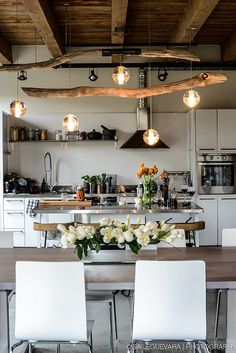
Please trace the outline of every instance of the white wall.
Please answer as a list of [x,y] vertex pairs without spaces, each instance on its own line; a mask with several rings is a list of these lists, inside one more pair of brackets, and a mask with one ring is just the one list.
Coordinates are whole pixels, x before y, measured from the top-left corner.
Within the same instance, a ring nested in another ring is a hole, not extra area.
[[[15,170],[28,177],[34,177],[41,182],[43,175],[43,155],[47,150],[52,154],[54,163],[55,177],[59,183],[80,183],[80,177],[85,174],[97,174],[101,172],[106,172],[118,174],[120,183],[136,183],[135,173],[139,163],[143,161],[148,164],[156,163],[160,169],[165,168],[169,170],[189,170],[188,151],[188,119],[186,114],[188,110],[182,100],[183,92],[153,97],[153,111],[157,113],[162,112],[168,113],[173,112],[181,114],[154,114],[154,120],[153,125],[160,131],[162,140],[171,146],[170,150],[125,150],[115,149],[110,142],[87,142],[79,144],[70,144],[68,150],[60,150],[59,146],[51,143],[39,144],[34,143],[20,144],[15,144],[16,148],[20,150],[20,159],[13,154],[9,159],[11,170]],[[80,119],[80,130],[90,131],[95,128],[101,131],[99,124],[118,129],[119,145],[136,130],[136,109],[138,100],[107,97],[88,97],[73,99],[46,99],[30,98],[19,89],[19,97],[27,104],[27,112],[22,122],[30,123],[42,128],[46,128],[52,132],[62,127],[63,116],[70,112],[78,115]],[[18,82],[19,85],[37,87],[69,87],[69,77],[71,73],[71,87],[82,85],[105,86],[115,87],[111,77],[111,69],[98,69],[99,79],[93,83],[88,80],[88,69],[60,69],[28,71],[28,81]],[[226,83],[197,89],[201,96],[201,101],[197,108],[235,108],[235,98],[236,72],[226,72],[230,79]],[[2,85],[0,87],[0,109],[8,112],[9,105],[16,97],[16,73],[0,72]],[[34,46],[19,48],[18,62],[34,62]],[[180,80],[191,76],[189,71],[170,71],[166,83]],[[219,53],[215,47],[208,49],[201,47],[201,56],[207,59],[217,57]],[[131,78],[126,87],[138,87],[138,69],[131,69]],[[48,50],[43,46],[38,46],[37,51],[37,61],[49,59]],[[161,84],[156,77],[156,72],[152,72],[151,85]]]

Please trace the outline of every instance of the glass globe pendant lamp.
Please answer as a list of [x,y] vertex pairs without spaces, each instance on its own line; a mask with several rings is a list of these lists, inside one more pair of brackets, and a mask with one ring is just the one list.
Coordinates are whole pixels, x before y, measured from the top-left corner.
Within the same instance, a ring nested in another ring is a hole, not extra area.
[[10,111],[11,115],[17,118],[21,118],[26,112],[26,107],[25,103],[21,101],[18,99],[16,99],[16,100],[10,103]]
[[115,68],[112,73],[112,77],[115,83],[117,83],[119,85],[123,85],[127,83],[130,78],[130,74],[129,70],[125,67],[121,65]]
[[200,100],[200,96],[198,92],[192,89],[186,91],[183,96],[183,101],[188,107],[193,108],[197,106],[199,104]]
[[156,144],[159,140],[160,136],[158,132],[154,129],[149,129],[145,131],[143,135],[143,139],[146,144],[150,146],[152,146]]
[[77,117],[73,114],[70,113],[68,114],[64,117],[63,123],[63,127],[70,132],[72,132],[78,129],[79,125],[79,121]]

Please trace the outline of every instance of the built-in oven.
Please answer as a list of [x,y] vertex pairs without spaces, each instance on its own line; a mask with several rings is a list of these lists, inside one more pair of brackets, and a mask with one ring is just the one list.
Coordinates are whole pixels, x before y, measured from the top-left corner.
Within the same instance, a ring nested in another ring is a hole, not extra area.
[[236,192],[235,183],[236,185],[236,155],[202,154],[198,156],[198,194],[232,194]]

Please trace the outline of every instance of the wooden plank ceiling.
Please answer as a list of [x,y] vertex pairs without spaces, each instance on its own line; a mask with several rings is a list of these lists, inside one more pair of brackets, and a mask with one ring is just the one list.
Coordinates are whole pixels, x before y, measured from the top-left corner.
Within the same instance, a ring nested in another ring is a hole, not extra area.
[[[66,47],[99,47],[108,48],[112,46],[117,48],[133,46],[138,47],[160,45],[167,46],[176,43],[189,43],[190,37],[190,30],[194,44],[216,44],[221,45],[222,61],[236,61],[236,0],[230,0],[133,0],[67,0],[13,0],[0,0],[0,64],[12,63],[12,45],[27,45],[46,44],[53,58],[66,52]],[[114,55],[113,62],[117,61]],[[66,2],[68,5],[66,14]],[[195,27],[194,31],[189,29]]]

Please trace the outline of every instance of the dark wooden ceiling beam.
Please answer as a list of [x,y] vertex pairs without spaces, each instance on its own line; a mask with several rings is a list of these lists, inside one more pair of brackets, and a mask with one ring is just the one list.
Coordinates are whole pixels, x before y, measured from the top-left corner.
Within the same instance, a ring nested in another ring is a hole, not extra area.
[[221,46],[221,55],[222,61],[235,61],[236,59],[236,29],[229,38],[227,42]]
[[34,24],[48,48],[54,58],[61,55],[65,53],[63,42],[60,37],[59,30],[51,7],[50,6],[50,2],[46,0],[22,0],[23,4],[27,10]]
[[192,40],[194,38],[205,22],[220,0],[191,0],[186,7],[183,15],[174,31],[174,34],[171,41],[177,43],[190,41],[190,28],[196,28],[192,31],[191,36]]
[[12,52],[10,43],[2,36],[0,34],[0,63],[3,65],[8,64],[12,64]]
[[126,21],[128,6],[128,0],[112,0],[111,9],[111,43],[113,44],[117,44],[122,45],[124,40],[125,32]]
[[[126,21],[128,6],[128,1],[130,0],[112,0],[111,9],[111,42],[112,44],[116,44],[122,46],[124,41],[125,33]],[[112,63],[117,64],[115,63],[120,63],[124,60],[122,55],[112,55]]]

